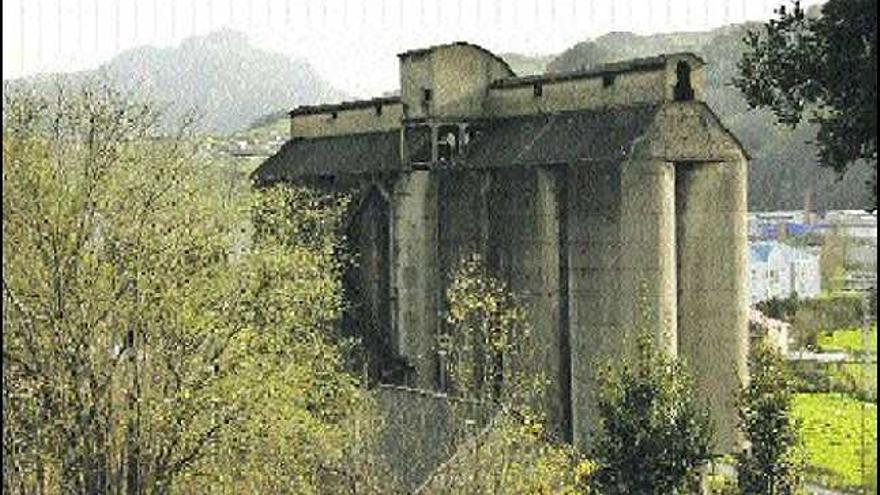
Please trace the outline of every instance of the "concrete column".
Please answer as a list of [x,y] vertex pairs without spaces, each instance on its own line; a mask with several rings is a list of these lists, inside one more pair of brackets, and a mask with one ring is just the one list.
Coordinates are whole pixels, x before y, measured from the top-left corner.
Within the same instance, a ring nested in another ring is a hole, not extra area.
[[[623,165],[621,186],[621,241],[626,250],[621,259],[620,273],[621,277],[620,322],[625,328],[624,333],[646,331],[655,337],[655,342],[673,357],[676,353],[676,329],[677,321],[676,298],[675,172],[672,162],[651,161],[629,161]],[[626,343],[629,350],[633,341]]]
[[566,433],[567,421],[563,398],[567,396],[568,378],[562,360],[569,357],[563,353],[559,321],[560,295],[559,272],[559,228],[556,179],[555,173],[546,169],[500,170],[494,183],[490,203],[491,228],[490,247],[496,262],[495,270],[525,307],[531,331],[532,347],[524,350],[528,357],[527,372],[536,376],[539,372],[546,381],[546,405],[549,426],[562,435]]
[[414,386],[427,389],[434,389],[437,369],[435,348],[438,322],[437,294],[439,277],[437,259],[437,179],[428,171],[414,171],[402,176],[395,184],[393,195],[392,259],[391,270],[394,331],[396,351],[415,367],[416,375]]
[[679,354],[685,361],[694,376],[699,396],[706,398],[716,429],[715,450],[719,453],[731,453],[737,444],[735,394],[747,376],[748,326],[747,206],[746,199],[746,161],[699,163],[676,163],[676,222],[678,269],[678,336]]
[[586,450],[594,446],[599,423],[596,409],[597,367],[633,354],[637,334],[645,329],[671,354],[675,353],[676,318],[675,247],[675,174],[671,163],[659,161],[630,161],[620,164],[597,164],[588,168],[572,168],[569,181],[568,208],[569,319],[570,323],[572,416],[574,444]]

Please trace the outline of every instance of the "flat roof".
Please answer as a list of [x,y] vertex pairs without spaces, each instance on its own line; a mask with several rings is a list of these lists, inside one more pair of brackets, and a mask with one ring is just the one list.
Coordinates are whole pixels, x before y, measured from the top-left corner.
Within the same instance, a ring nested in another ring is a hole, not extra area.
[[400,103],[401,100],[399,96],[388,96],[362,100],[345,101],[332,104],[308,105],[298,107],[288,112],[288,116],[306,115],[326,113],[336,111],[340,111],[372,107]]

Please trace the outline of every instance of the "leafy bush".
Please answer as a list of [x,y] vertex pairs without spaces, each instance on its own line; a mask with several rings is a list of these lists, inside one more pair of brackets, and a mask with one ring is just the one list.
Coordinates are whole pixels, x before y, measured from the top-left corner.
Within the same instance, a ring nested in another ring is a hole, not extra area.
[[512,416],[502,416],[485,432],[460,445],[454,457],[440,468],[424,486],[420,493],[433,494],[471,494],[475,493],[514,494],[539,493],[573,495],[586,495],[594,492],[589,488],[589,479],[595,468],[594,464],[580,456],[571,445],[559,442],[548,441],[539,425],[526,423]]
[[680,363],[654,348],[650,335],[643,334],[638,338],[636,359],[632,362],[624,358],[618,366],[605,365],[601,371],[598,409],[601,420],[602,432],[595,450],[595,459],[600,466],[595,478],[601,492],[605,494],[665,494],[676,493],[689,487],[696,481],[698,471],[710,458],[710,440],[712,432],[708,410],[697,402],[691,379]]
[[445,357],[445,371],[448,377],[447,388],[457,395],[481,401],[493,402],[520,409],[531,406],[534,412],[541,408],[545,382],[541,373],[527,368],[535,349],[525,311],[503,281],[492,276],[480,256],[472,255],[462,259],[453,271],[450,284],[446,291],[447,311],[445,333],[439,337],[438,349]]
[[785,298],[774,297],[765,301],[761,301],[757,304],[757,308],[763,313],[772,318],[791,322],[801,304],[796,293],[792,293],[789,297]]
[[793,381],[787,370],[782,356],[768,343],[760,340],[751,354],[749,363],[750,379],[748,386],[741,392],[739,410],[740,427],[747,443],[746,448],[736,456],[737,466],[737,480],[740,492],[745,495],[762,495],[767,494],[792,495],[798,492],[801,482],[803,461],[800,455],[798,425],[792,414]]

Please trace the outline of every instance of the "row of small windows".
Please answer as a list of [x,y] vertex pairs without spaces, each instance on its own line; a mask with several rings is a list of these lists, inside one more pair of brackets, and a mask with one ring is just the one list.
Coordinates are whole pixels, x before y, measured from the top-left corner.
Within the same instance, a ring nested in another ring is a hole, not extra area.
[[[383,112],[383,106],[381,105],[376,105],[375,108],[375,112],[376,116],[382,116]],[[334,120],[338,118],[338,111],[334,111],[330,113],[330,119]]]
[[[674,90],[674,100],[678,101],[691,100],[694,98],[694,92],[690,80],[690,66],[684,62],[679,62],[676,67],[676,76],[677,81]],[[433,97],[432,90],[428,88],[422,88],[422,106],[429,107]],[[613,85],[615,81],[615,74],[604,74],[602,77],[602,86],[607,88]],[[538,82],[533,84],[533,96],[538,98],[543,96],[543,83]],[[383,109],[382,105],[375,105],[375,112],[377,116],[381,116]],[[338,116],[338,112],[331,112],[331,119],[336,119]]]
[[[674,101],[686,101],[694,99],[694,91],[691,84],[690,78],[691,69],[687,63],[682,61],[677,64],[676,69],[676,84],[674,90]],[[604,74],[602,77],[602,86],[606,88],[612,86],[615,81],[615,74]],[[543,97],[543,83],[533,83],[533,97]]]
[[[533,83],[533,97],[543,97],[543,83]],[[603,87],[608,87],[614,84],[614,74],[607,74],[603,76],[602,81]]]

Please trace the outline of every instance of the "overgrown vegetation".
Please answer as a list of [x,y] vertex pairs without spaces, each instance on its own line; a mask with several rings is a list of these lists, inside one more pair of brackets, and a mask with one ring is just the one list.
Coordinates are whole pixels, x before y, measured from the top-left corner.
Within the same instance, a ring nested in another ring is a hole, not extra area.
[[592,472],[592,463],[582,458],[571,446],[556,438],[546,429],[544,403],[545,381],[542,372],[534,367],[535,344],[525,309],[504,282],[493,276],[480,256],[472,255],[461,260],[451,275],[451,282],[446,292],[447,311],[445,332],[438,343],[448,379],[447,387],[451,394],[483,404],[493,418],[486,426],[477,425],[479,431],[462,442],[452,459],[439,469],[425,485],[424,493],[485,493],[508,494],[531,493],[589,493],[589,476]]
[[667,356],[654,346],[651,335],[643,334],[638,337],[636,356],[634,360],[625,359],[615,365],[606,365],[602,371],[598,407],[602,429],[595,451],[595,460],[599,465],[595,480],[602,494],[660,494],[681,493],[685,490],[694,490],[699,477],[699,469],[707,463],[711,457],[710,442],[712,431],[708,411],[697,399],[690,377],[678,361]]
[[[3,137],[3,491],[9,493],[295,493],[342,492],[358,474],[355,456],[368,449],[374,427],[368,398],[341,365],[340,354],[331,336],[341,307],[334,227],[342,210],[338,201],[316,203],[309,194],[286,188],[260,192],[232,191],[205,170],[182,135],[161,137],[154,132],[159,115],[150,105],[104,87],[87,86],[75,91],[60,90],[52,100],[24,94],[6,94]],[[250,218],[259,211],[264,225],[262,242],[251,244]],[[310,214],[320,215],[321,223],[308,220]]]
[[782,356],[767,342],[759,340],[750,354],[750,380],[739,398],[739,422],[747,447],[736,456],[737,466],[737,480],[739,492],[744,495],[762,495],[766,494],[791,495],[798,493],[802,480],[804,462],[800,447],[799,426],[792,413],[793,383]]

